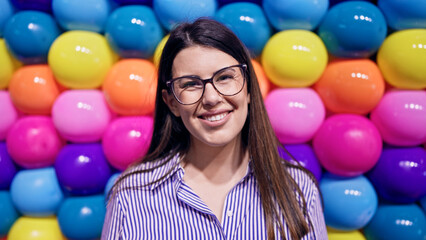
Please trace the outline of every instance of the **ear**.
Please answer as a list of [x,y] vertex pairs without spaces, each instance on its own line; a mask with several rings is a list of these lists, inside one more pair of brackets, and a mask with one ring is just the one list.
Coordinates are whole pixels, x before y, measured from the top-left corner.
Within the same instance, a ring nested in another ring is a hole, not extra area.
[[177,104],[179,104],[175,99],[173,95],[168,93],[166,89],[165,91],[163,88],[162,93],[162,98],[165,103],[169,108],[170,110],[176,117],[180,117],[180,114],[178,110]]

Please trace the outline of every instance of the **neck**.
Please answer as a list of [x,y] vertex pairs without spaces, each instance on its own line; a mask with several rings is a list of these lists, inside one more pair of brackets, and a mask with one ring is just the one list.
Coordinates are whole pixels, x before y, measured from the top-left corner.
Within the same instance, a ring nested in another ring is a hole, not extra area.
[[191,145],[190,149],[186,155],[184,160],[185,176],[187,178],[202,178],[217,184],[229,182],[228,181],[233,178],[241,178],[245,174],[247,167],[249,156],[248,151],[243,148],[241,140],[237,137],[236,140],[224,146],[217,147],[209,146],[198,141],[191,141]]

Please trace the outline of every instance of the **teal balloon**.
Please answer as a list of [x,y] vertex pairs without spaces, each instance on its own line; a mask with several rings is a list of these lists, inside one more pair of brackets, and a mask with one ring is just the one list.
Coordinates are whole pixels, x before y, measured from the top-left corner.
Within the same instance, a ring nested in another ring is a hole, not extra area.
[[103,195],[91,195],[93,196],[71,197],[67,198],[61,205],[57,216],[59,225],[64,236],[70,239],[96,239],[100,238],[101,234],[106,211],[105,201]]
[[246,3],[243,2],[239,3],[232,3],[224,6],[217,11],[215,15],[215,19],[230,28],[239,38],[245,45],[253,56],[256,57],[260,55],[266,43],[269,39],[272,33],[272,30],[265,15],[264,14],[262,9],[259,5],[252,3]]
[[3,32],[4,26],[6,22],[14,13],[14,11],[15,11],[13,6],[9,0],[1,0],[0,3],[0,38],[4,37],[3,36]]
[[420,199],[420,204],[422,207],[425,213],[426,213],[426,194],[424,197]]
[[389,27],[395,30],[400,30],[414,28],[426,28],[426,2],[422,0],[378,0],[378,6],[385,16]]
[[0,237],[4,237],[9,231],[11,227],[16,220],[19,216],[18,212],[15,208],[12,201],[10,194],[8,191],[0,191]]
[[120,172],[113,174],[109,179],[106,184],[104,192],[105,198],[107,198],[109,193],[112,188],[114,184],[120,175],[122,173]]
[[371,221],[364,229],[364,234],[368,240],[399,240],[403,239],[412,240],[426,240],[426,221],[425,212],[416,204],[408,204],[406,205],[380,205]]
[[327,226],[338,230],[349,231],[355,230],[365,227],[371,219],[376,211],[378,203],[377,195],[372,185],[366,177],[362,175],[350,178],[337,176],[326,172],[323,176],[320,182],[320,189],[322,193],[324,205],[324,215]]

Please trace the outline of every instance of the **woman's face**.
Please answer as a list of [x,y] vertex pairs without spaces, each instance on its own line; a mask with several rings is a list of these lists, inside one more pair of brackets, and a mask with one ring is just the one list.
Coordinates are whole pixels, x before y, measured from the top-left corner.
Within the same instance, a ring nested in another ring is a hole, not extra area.
[[[249,96],[247,92],[247,83],[245,83],[243,90],[234,96],[224,96],[217,92],[211,83],[207,83],[202,98],[197,103],[190,105],[182,105],[172,95],[163,90],[163,99],[169,107],[174,115],[180,117],[191,135],[192,144],[205,144],[209,146],[217,147],[224,146],[234,141],[238,141],[241,135],[241,131],[246,121],[248,112]],[[191,46],[179,52],[174,60],[172,70],[172,77],[175,78],[185,76],[197,76],[203,79],[211,78],[214,73],[220,69],[230,66],[239,64],[233,57],[223,52],[216,49],[199,46]]]

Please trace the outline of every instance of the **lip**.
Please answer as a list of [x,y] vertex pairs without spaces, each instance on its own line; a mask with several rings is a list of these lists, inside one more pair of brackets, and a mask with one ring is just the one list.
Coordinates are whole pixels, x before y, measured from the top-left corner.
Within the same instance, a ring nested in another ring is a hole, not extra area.
[[[204,113],[198,116],[198,119],[204,124],[211,127],[215,127],[220,126],[226,123],[230,117],[233,111],[231,110],[220,110],[218,111],[213,111]],[[216,121],[209,121],[203,118],[205,118],[211,116],[219,115],[224,113],[228,113],[227,114],[223,119]]]

